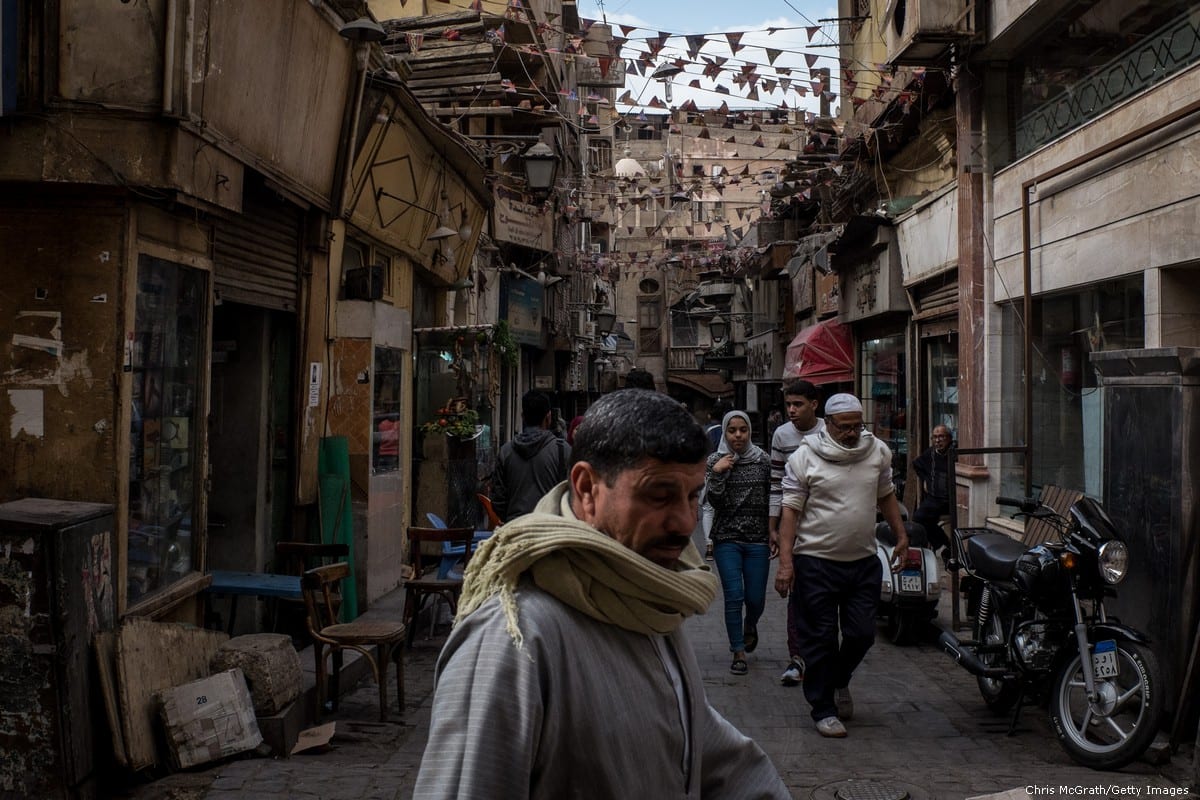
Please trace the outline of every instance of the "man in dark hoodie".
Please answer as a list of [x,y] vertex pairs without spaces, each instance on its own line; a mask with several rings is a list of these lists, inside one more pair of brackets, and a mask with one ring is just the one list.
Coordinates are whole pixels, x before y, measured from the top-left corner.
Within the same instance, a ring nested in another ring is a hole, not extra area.
[[544,494],[567,477],[571,456],[570,444],[553,434],[551,404],[545,394],[531,390],[522,397],[523,431],[501,448],[492,482],[492,502],[497,513],[505,522],[532,511]]

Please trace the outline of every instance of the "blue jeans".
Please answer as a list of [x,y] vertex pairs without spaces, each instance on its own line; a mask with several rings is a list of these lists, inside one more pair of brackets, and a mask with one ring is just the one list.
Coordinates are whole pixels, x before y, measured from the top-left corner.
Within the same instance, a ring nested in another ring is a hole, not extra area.
[[720,578],[724,595],[725,621],[731,652],[744,651],[743,604],[745,607],[745,626],[755,628],[764,611],[766,586],[769,567],[769,548],[767,544],[755,544],[727,541],[720,541],[714,544],[713,556]]

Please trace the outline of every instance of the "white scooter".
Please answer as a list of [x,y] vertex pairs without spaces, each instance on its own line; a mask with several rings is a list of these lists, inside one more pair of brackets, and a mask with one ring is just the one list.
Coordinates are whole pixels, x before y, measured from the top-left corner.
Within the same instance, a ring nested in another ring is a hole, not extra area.
[[902,645],[918,641],[924,633],[930,630],[930,623],[937,618],[937,608],[941,592],[939,567],[935,551],[929,547],[923,525],[908,521],[906,512],[904,524],[910,541],[906,559],[900,571],[894,573],[891,568],[891,558],[895,543],[895,537],[886,521],[877,523],[875,530],[877,556],[883,569],[878,616],[885,621],[885,634],[892,643]]

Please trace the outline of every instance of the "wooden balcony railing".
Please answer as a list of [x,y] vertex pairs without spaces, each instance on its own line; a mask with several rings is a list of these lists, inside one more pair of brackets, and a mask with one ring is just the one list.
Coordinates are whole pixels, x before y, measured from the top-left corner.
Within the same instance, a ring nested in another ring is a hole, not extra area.
[[668,369],[674,371],[698,371],[696,356],[708,349],[700,346],[691,346],[689,347],[670,347],[668,355]]

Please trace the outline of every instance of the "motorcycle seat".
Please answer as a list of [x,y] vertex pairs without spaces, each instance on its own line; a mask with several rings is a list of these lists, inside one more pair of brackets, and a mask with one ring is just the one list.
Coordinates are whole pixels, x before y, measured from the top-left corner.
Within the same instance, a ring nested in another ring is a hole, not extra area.
[[1012,579],[1017,561],[1026,552],[1026,548],[1021,542],[1001,533],[981,533],[966,539],[967,559],[972,571],[980,577],[990,580],[1007,581]]
[[[927,536],[923,525],[905,520],[904,524],[909,540],[909,547],[927,547]],[[875,537],[878,542],[888,547],[894,547],[896,543],[896,538],[887,522],[878,522],[875,529]]]

